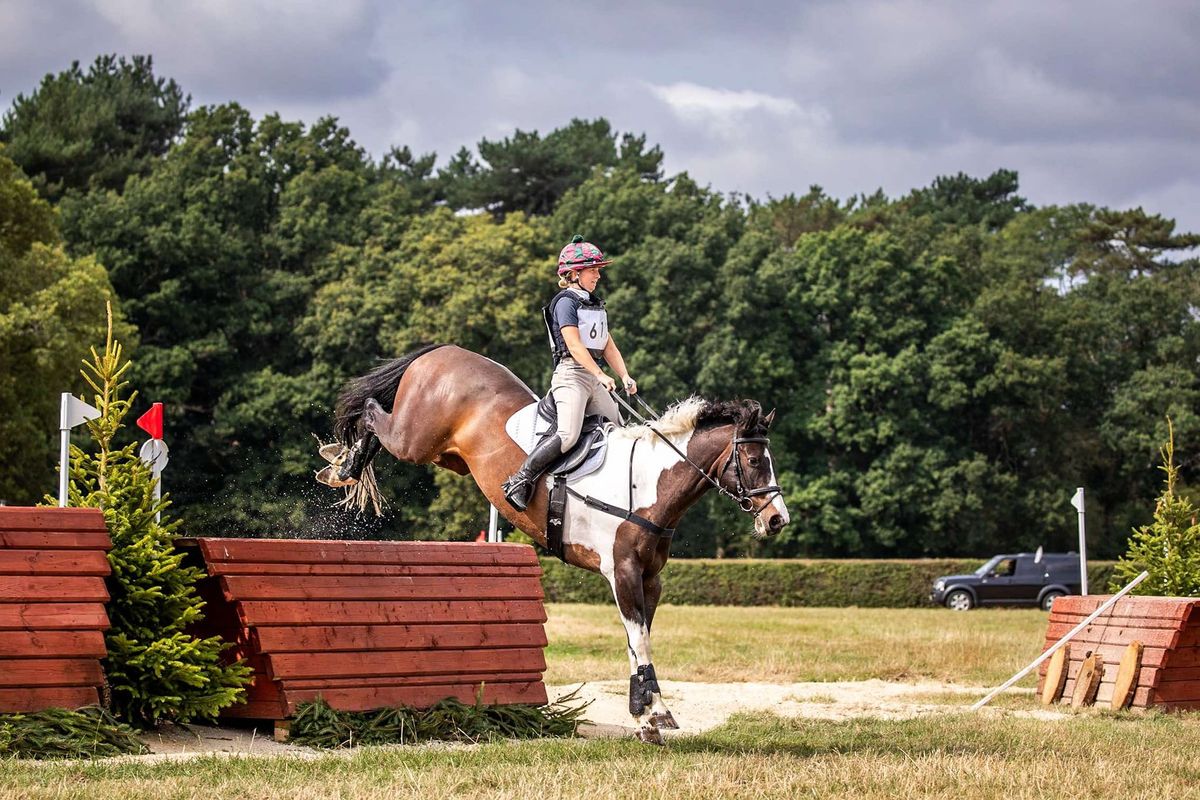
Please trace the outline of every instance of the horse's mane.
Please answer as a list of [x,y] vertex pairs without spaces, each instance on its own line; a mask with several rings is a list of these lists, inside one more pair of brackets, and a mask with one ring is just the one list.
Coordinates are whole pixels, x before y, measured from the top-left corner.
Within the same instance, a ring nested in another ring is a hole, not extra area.
[[[713,402],[694,395],[670,405],[653,426],[658,432],[669,437],[724,424],[733,424],[746,435],[760,435],[766,430],[761,421],[761,406],[755,401],[749,400]],[[633,425],[625,428],[619,428],[614,431],[615,436],[632,439],[647,439],[655,436],[648,426],[642,425]]]

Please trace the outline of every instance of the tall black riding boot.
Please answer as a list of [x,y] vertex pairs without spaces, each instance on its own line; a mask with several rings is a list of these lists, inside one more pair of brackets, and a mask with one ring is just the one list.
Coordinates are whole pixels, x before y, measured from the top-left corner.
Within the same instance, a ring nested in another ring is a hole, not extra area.
[[528,456],[519,471],[509,478],[501,487],[509,503],[519,511],[525,511],[536,487],[536,482],[542,472],[562,454],[562,441],[557,434],[553,433],[543,437]]

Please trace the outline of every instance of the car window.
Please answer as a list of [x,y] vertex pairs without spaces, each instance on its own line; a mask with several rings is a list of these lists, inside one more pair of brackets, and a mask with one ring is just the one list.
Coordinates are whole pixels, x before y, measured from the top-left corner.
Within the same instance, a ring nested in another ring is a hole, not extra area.
[[989,560],[976,570],[974,574],[981,576],[989,574],[1001,559],[1000,556],[996,556]]
[[1044,565],[1037,563],[1031,558],[1021,558],[1017,559],[1015,575],[1023,577],[1026,576],[1041,575],[1044,571]]
[[1000,559],[993,569],[993,573],[998,577],[1013,576],[1016,565],[1016,558]]

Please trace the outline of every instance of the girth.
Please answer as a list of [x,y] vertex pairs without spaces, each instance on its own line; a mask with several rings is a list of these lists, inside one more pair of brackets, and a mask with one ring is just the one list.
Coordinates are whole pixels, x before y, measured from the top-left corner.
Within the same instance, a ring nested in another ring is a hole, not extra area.
[[661,526],[634,512],[633,493],[634,486],[632,473],[637,440],[634,440],[630,450],[629,473],[629,508],[626,509],[582,494],[567,486],[564,475],[551,471],[552,478],[550,488],[547,521],[547,549],[554,555],[565,562],[565,546],[563,540],[567,494],[581,501],[589,507],[633,523],[660,539],[670,539],[676,529]]

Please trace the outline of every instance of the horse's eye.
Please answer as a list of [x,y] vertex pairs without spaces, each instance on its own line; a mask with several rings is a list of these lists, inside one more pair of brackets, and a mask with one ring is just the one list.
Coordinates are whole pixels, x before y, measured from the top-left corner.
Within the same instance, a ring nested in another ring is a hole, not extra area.
[[761,459],[756,456],[751,456],[748,458],[748,462],[751,467],[757,467],[761,464]]

